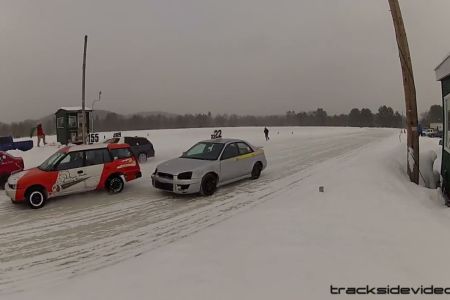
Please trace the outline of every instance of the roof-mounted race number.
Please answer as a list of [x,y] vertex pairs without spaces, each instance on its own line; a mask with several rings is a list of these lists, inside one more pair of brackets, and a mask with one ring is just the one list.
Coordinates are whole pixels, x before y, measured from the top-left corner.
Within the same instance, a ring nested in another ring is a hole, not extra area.
[[214,130],[213,134],[211,135],[211,139],[217,139],[222,138],[222,132],[219,128],[219,130]]

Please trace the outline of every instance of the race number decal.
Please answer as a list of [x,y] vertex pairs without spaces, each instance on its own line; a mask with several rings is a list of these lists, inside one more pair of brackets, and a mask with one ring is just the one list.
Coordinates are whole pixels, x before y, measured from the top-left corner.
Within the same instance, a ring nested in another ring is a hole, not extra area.
[[211,139],[217,139],[222,138],[222,132],[219,128],[219,130],[214,130],[213,134],[211,135]]
[[97,133],[89,133],[88,138],[88,143],[90,144],[99,143],[99,134]]

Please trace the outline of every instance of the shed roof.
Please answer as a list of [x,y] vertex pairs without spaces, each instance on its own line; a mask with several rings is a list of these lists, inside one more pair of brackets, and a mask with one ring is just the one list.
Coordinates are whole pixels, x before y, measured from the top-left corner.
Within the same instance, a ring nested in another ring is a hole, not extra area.
[[444,59],[435,69],[436,76],[436,80],[440,81],[441,80],[449,76],[450,74],[450,52]]
[[[82,111],[82,107],[80,106],[78,107],[62,107],[58,110],[71,111]],[[85,107],[85,110],[88,111],[92,111],[92,109],[88,107]]]

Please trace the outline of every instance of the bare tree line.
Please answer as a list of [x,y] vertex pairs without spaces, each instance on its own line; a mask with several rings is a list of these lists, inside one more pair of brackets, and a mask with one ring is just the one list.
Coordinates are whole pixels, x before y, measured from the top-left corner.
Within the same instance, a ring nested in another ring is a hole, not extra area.
[[[387,106],[382,105],[375,114],[370,109],[366,108],[361,109],[355,108],[351,110],[348,114],[330,115],[322,108],[309,112],[301,112],[289,111],[282,115],[271,115],[263,116],[228,114],[223,114],[213,115],[209,112],[205,113],[177,115],[163,114],[155,114],[147,115],[135,114],[130,116],[126,116],[111,112],[106,113],[103,117],[96,116],[94,121],[96,131],[115,131],[138,130],[161,129],[190,128],[213,127],[267,126],[339,126],[362,127],[383,127],[402,128],[404,125],[404,119],[400,113]],[[17,137],[24,137],[29,136],[32,130],[38,123],[42,123],[43,127],[47,134],[55,134],[55,116],[50,116],[40,120],[28,120],[20,122],[15,122],[10,124],[0,123],[0,136],[10,135]]]

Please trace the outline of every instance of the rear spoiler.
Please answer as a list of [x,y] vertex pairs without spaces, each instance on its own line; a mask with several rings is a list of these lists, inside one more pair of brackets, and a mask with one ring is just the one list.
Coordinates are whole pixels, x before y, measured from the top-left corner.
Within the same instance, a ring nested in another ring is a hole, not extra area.
[[263,146],[255,146],[251,144],[249,144],[254,151],[261,150],[263,150]]

